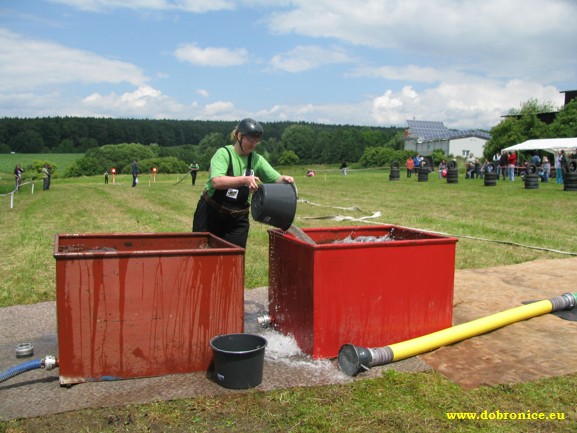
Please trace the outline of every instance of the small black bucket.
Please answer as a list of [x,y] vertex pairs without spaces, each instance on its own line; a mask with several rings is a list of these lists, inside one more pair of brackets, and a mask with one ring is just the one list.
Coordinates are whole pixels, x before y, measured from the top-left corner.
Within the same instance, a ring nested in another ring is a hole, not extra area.
[[261,184],[259,188],[253,195],[251,203],[251,211],[254,220],[279,228],[286,231],[292,224],[296,213],[297,197],[297,192],[294,184],[277,183],[273,184]]
[[267,343],[266,338],[252,334],[227,334],[215,337],[211,339],[210,344],[213,350],[214,358],[214,378],[217,383],[226,388],[235,389],[245,389],[258,386],[262,381],[264,358],[264,354]]

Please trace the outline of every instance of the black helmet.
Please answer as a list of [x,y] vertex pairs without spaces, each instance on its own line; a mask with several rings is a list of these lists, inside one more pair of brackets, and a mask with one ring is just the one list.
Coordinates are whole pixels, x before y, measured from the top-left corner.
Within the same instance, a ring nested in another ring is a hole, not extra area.
[[236,128],[236,132],[239,132],[245,135],[257,137],[261,137],[263,135],[264,131],[260,123],[250,118],[246,118],[242,120],[239,123]]

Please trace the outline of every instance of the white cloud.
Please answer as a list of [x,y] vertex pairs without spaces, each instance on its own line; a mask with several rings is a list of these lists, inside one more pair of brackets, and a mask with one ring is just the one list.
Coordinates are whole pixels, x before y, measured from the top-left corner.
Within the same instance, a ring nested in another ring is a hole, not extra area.
[[442,70],[427,66],[409,65],[404,66],[384,66],[376,67],[360,66],[353,70],[349,75],[353,77],[360,77],[381,78],[385,80],[393,80],[432,83],[448,78],[451,76],[455,77],[458,74],[462,79],[463,76],[453,71]]
[[271,59],[270,63],[273,69],[282,70],[288,72],[302,72],[320,67],[326,65],[350,62],[354,60],[346,54],[343,50],[337,47],[326,48],[316,45],[311,46],[298,46],[288,52],[276,55]]
[[80,105],[84,111],[114,117],[136,117],[159,118],[172,118],[184,116],[192,116],[192,110],[197,105],[185,106],[162,94],[162,92],[149,86],[141,86],[132,92],[126,92],[122,94],[111,93],[104,95],[97,93],[93,93],[82,100]]
[[552,86],[547,87],[535,82],[525,82],[518,80],[508,82],[503,85],[499,82],[486,80],[475,85],[467,84],[455,84],[443,83],[436,87],[426,89],[422,91],[416,91],[410,86],[406,86],[399,92],[388,90],[381,95],[373,98],[371,114],[373,121],[379,124],[386,124],[401,125],[408,119],[443,121],[448,128],[463,129],[489,128],[499,123],[500,119],[510,108],[518,107],[528,99],[526,95],[531,95],[541,101],[550,101],[561,107],[564,97]]
[[199,89],[195,92],[199,95],[205,98],[209,97],[209,92],[207,90],[203,89]]
[[3,91],[27,89],[75,82],[80,83],[128,83],[134,85],[141,85],[146,83],[147,79],[142,71],[137,67],[129,63],[108,59],[86,51],[69,48],[53,42],[28,38],[6,29],[0,28],[0,81]]
[[174,54],[179,60],[191,63],[191,64],[201,66],[212,66],[219,67],[238,66],[248,62],[248,54],[247,50],[243,48],[232,50],[226,48],[210,47],[204,48],[198,47],[195,42],[190,44],[181,44]]
[[483,71],[498,77],[534,79],[553,81],[573,77],[576,66],[575,52],[566,52],[567,42],[577,40],[577,27],[573,24],[577,18],[577,3],[564,0],[510,0],[506,2],[499,0],[469,1],[423,0],[367,0],[357,7],[347,0],[293,0],[292,8],[273,13],[266,20],[270,32],[285,34],[291,33],[317,38],[334,38],[352,44],[387,50],[397,50],[409,58],[453,64],[465,64],[472,70]]
[[234,103],[227,101],[219,101],[214,103],[206,105],[204,109],[204,113],[206,113],[211,119],[216,115],[221,115],[234,112]]

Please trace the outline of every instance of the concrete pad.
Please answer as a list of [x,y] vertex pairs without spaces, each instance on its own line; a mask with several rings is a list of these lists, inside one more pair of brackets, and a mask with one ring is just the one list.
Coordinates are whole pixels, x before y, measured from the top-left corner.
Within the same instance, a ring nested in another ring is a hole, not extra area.
[[[83,383],[68,387],[60,387],[58,369],[50,370],[36,369],[19,375],[0,383],[0,419],[4,420],[33,417],[88,408],[106,407],[167,400],[248,392],[252,390],[233,390],[224,388],[212,380],[211,375],[205,372],[113,381]],[[263,369],[263,382],[253,390],[262,391],[294,387],[349,383],[354,380],[339,371],[336,360],[325,360],[315,361],[301,353],[294,340],[272,330],[261,329],[256,320],[260,314],[267,311],[268,299],[268,289],[263,287],[245,291],[245,332],[263,335],[268,341]],[[56,309],[55,301],[31,305],[0,308],[0,373],[29,360],[41,359],[48,355],[58,356]],[[392,368],[402,371],[417,371],[430,370],[429,366],[416,357],[384,368]],[[18,344],[29,342],[34,346],[34,355],[29,358],[16,358],[15,349]],[[364,375],[363,379],[379,376],[382,371],[381,367]]]

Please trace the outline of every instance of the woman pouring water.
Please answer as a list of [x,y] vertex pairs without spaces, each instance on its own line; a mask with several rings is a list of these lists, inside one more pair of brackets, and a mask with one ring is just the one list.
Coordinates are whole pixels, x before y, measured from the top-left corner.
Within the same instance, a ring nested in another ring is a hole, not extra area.
[[260,142],[264,131],[260,123],[250,118],[245,118],[232,131],[231,138],[235,141],[233,145],[228,145],[217,150],[210,161],[209,177],[199,201],[193,219],[192,232],[209,232],[238,246],[246,248],[249,228],[249,219],[250,195],[258,189],[260,183],[294,183],[293,177],[281,175],[260,155],[256,153],[255,149]]

